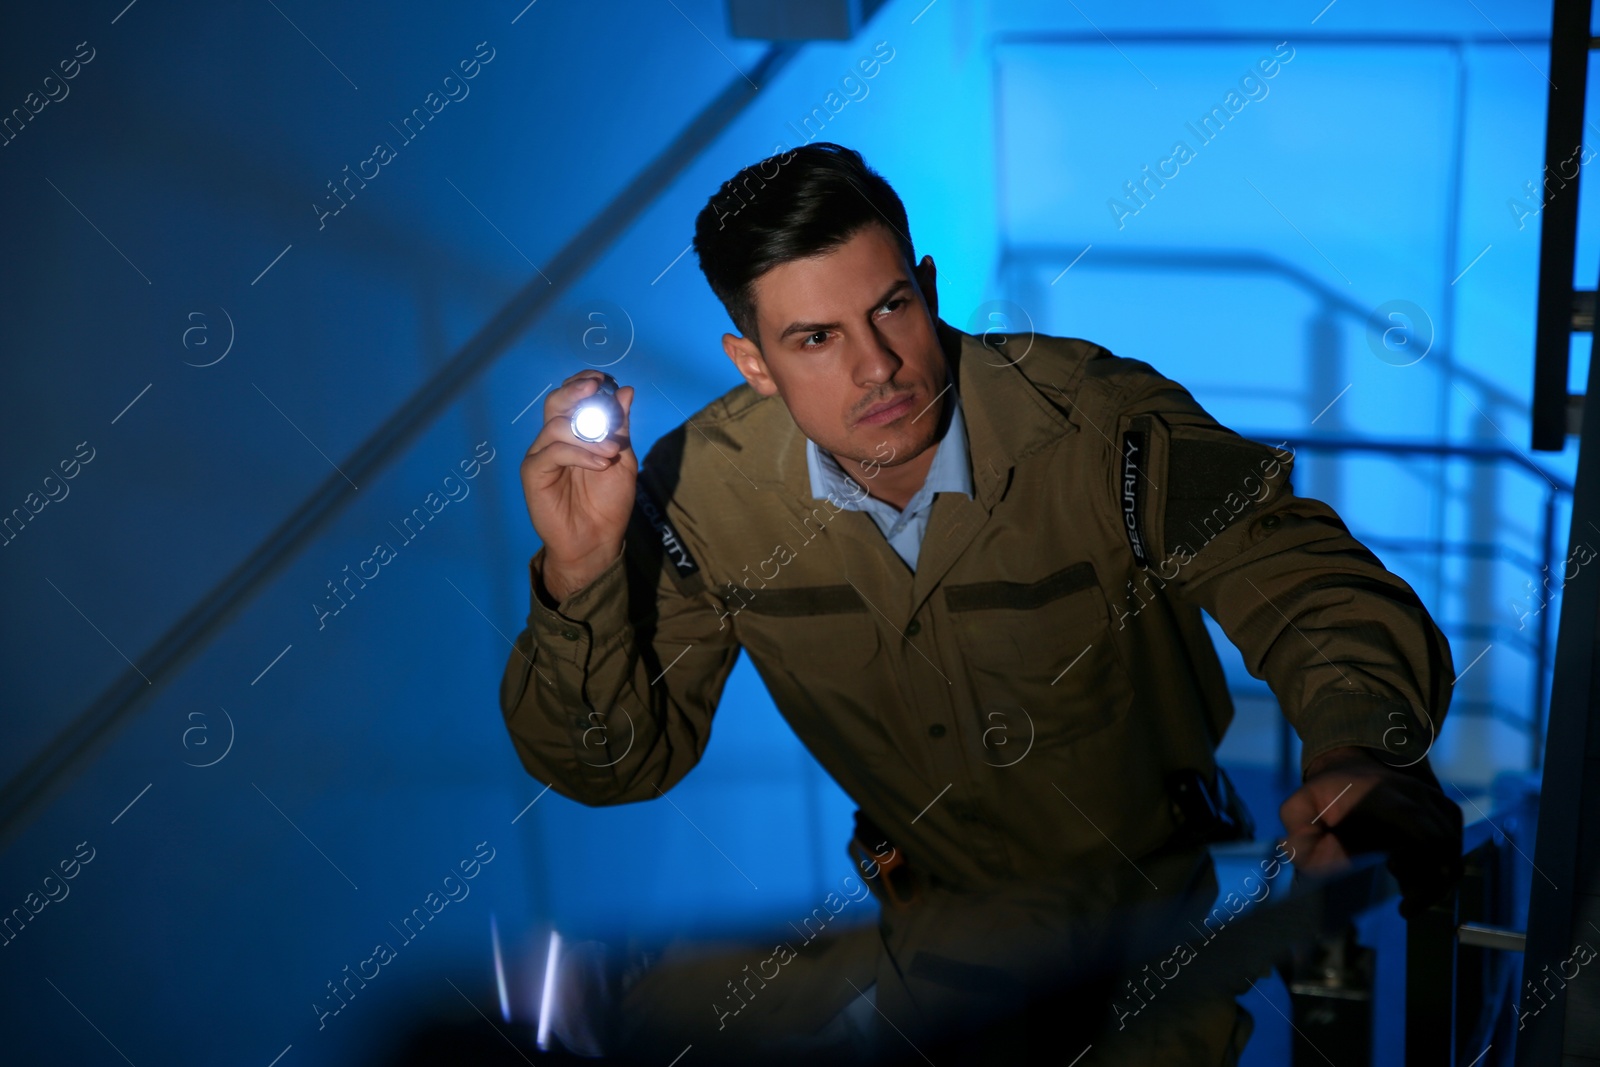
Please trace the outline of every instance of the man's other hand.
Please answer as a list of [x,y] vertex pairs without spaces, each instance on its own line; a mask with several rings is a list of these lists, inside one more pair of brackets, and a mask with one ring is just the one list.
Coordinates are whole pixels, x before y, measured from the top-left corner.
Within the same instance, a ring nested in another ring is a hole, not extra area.
[[1444,898],[1462,876],[1463,819],[1460,808],[1445,795],[1426,763],[1402,770],[1385,763],[1367,748],[1347,747],[1324,752],[1308,767],[1304,784],[1284,801],[1279,810],[1297,868],[1310,875],[1328,874],[1347,866],[1351,855],[1376,851],[1388,854],[1388,865],[1401,889],[1400,914],[1408,920]]

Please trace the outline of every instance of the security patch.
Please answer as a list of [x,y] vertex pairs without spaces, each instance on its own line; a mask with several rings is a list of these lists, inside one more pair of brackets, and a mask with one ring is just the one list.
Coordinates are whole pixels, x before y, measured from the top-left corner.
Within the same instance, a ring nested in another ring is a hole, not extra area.
[[647,491],[643,479],[636,481],[636,501],[639,511],[659,537],[662,549],[673,564],[680,580],[688,578],[698,573],[700,568],[675,528]]
[[1121,488],[1120,501],[1123,524],[1135,561],[1142,567],[1148,567],[1148,556],[1140,521],[1141,465],[1146,461],[1146,431],[1129,429],[1122,434]]

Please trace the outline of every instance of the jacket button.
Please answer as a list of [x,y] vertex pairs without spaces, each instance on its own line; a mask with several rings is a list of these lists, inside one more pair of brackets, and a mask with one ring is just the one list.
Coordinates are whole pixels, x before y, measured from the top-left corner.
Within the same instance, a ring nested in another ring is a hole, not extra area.
[[1274,530],[1281,524],[1281,518],[1277,515],[1268,515],[1262,519],[1261,524],[1262,528],[1268,530]]
[[935,723],[929,726],[928,731],[929,736],[933,738],[940,738],[946,735],[946,727],[942,724]]
[[571,641],[576,641],[580,635],[576,629],[571,628],[567,628],[561,631],[561,636],[565,639]]
[[914,636],[920,632],[921,626],[919,619],[912,619],[904,631],[907,636]]

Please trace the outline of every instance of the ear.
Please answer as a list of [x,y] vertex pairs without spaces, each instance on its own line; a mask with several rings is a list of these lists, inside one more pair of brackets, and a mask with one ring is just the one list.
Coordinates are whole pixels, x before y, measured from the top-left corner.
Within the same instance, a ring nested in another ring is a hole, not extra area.
[[938,301],[936,287],[936,268],[931,255],[925,255],[914,271],[919,288],[922,293],[931,318],[937,319],[938,315]]
[[726,332],[721,339],[725,353],[751,387],[759,394],[765,397],[776,396],[778,389],[768,370],[759,348],[747,338]]

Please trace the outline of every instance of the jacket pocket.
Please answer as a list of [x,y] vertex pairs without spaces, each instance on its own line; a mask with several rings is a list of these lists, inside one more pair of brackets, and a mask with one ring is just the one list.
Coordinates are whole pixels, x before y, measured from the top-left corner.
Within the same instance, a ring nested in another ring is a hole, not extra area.
[[995,581],[946,586],[945,601],[961,644],[983,747],[991,764],[1002,766],[1016,761],[1033,746],[1061,745],[1101,730],[1121,716],[1132,703],[1132,684],[1110,632],[1110,614],[1092,563],[1083,560],[1029,582]]
[[841,751],[869,761],[892,758],[895,749],[883,718],[885,703],[894,699],[878,627],[871,608],[851,585],[847,584],[757,590],[735,616],[735,631],[782,714],[802,741],[835,777],[848,776],[848,770],[830,758]]
[[752,656],[778,659],[791,669],[865,666],[877,656],[880,647],[875,621],[870,608],[851,584],[756,589],[743,601],[730,597],[724,599],[725,608],[735,619],[735,633]]

